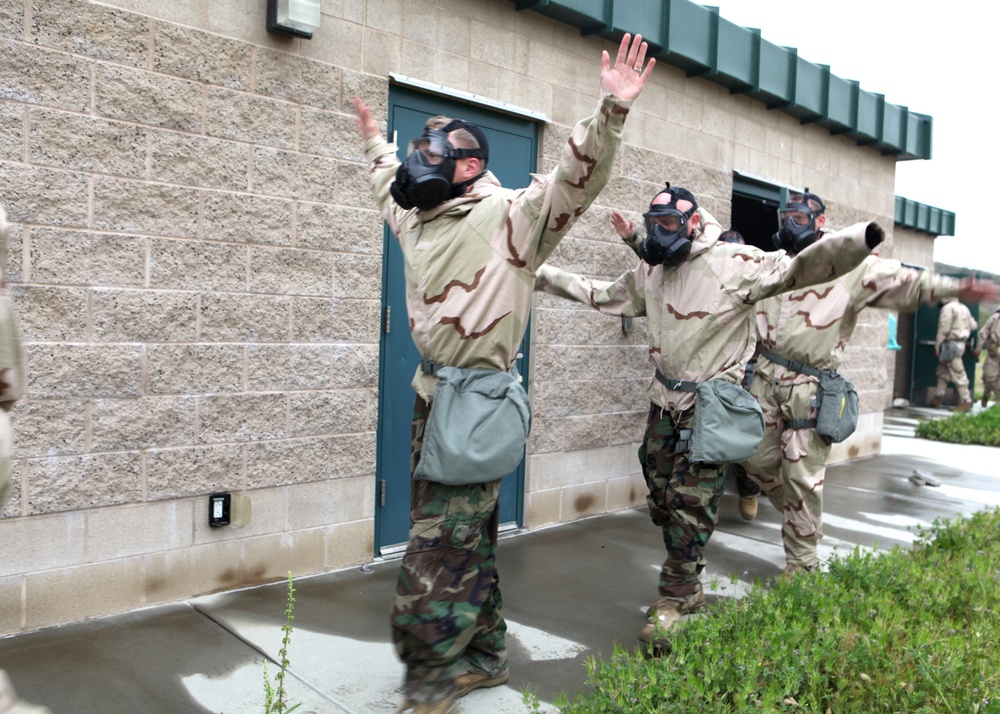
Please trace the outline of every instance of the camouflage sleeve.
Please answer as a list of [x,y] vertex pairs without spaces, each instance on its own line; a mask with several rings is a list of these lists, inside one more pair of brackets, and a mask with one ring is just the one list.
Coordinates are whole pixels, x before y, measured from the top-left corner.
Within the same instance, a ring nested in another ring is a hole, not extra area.
[[369,169],[373,195],[383,218],[388,224],[391,231],[396,235],[400,219],[406,212],[391,198],[390,187],[394,180],[399,163],[396,157],[397,148],[395,144],[386,142],[380,134],[365,141],[366,156],[369,162]]
[[609,180],[622,139],[624,122],[632,103],[612,95],[604,95],[594,115],[577,124],[568,140],[556,169],[547,175],[534,178],[530,186],[518,195],[508,211],[511,221],[508,233],[522,258],[532,270],[537,269],[550,255],[578,218],[592,203]]
[[954,318],[955,313],[954,308],[955,303],[949,303],[945,304],[941,309],[938,322],[938,328],[935,343],[938,350],[953,328]]
[[643,239],[636,230],[630,238],[621,238],[622,242],[635,253],[638,258],[642,259],[642,255],[640,249]]
[[548,265],[541,266],[536,273],[535,289],[587,305],[605,314],[632,317],[645,316],[645,301],[643,283],[647,266],[640,264],[634,269],[624,274],[613,282],[592,280],[571,272],[560,270]]
[[784,292],[826,282],[845,275],[862,263],[869,253],[865,238],[866,223],[859,223],[847,229],[826,235],[793,257],[789,256],[782,251],[763,253],[757,270],[746,274],[746,279],[750,282],[748,300],[753,303]]
[[959,283],[957,279],[940,275],[928,270],[921,271],[903,266],[899,261],[879,258],[871,255],[865,262],[865,269],[853,296],[857,309],[869,306],[907,311],[913,311],[921,304],[931,304],[945,298],[958,296]]

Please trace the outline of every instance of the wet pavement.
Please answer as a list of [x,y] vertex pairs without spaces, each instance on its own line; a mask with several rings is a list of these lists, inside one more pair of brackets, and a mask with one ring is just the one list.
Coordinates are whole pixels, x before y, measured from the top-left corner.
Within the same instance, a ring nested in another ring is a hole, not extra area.
[[[48,706],[54,714],[114,714],[243,713],[263,710],[262,664],[266,655],[272,676],[284,633],[285,583],[276,584],[0,639],[0,662],[25,700]],[[615,642],[632,646],[649,603],[656,598],[657,573],[663,556],[662,540],[644,510],[631,510],[501,539],[499,557],[512,677],[506,686],[473,692],[460,702],[464,714],[527,712],[520,692],[529,688],[547,705],[561,692],[575,694],[585,687],[587,657],[610,655]],[[885,436],[881,456],[828,468],[823,557],[861,547],[884,549],[912,544],[916,527],[926,527],[936,520],[1000,505],[1000,472],[997,448],[943,444],[898,436]],[[292,670],[287,683],[291,703],[302,703],[296,714],[390,713],[399,704],[402,669],[389,642],[387,619],[398,563],[389,561],[296,580],[294,631],[289,649]],[[767,580],[784,567],[778,513],[765,501],[755,522],[740,519],[734,489],[724,496],[717,530],[708,548],[709,566],[703,578],[711,602],[743,594],[755,579]],[[907,479],[914,470],[928,471],[942,481],[941,487],[917,486]]]

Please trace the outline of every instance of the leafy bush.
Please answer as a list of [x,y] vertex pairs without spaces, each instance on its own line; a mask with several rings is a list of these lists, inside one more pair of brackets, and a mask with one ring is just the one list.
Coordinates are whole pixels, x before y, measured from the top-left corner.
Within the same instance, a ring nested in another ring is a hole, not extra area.
[[943,419],[922,421],[917,427],[916,433],[918,437],[954,443],[1000,446],[1000,403],[976,414],[957,413]]
[[912,551],[898,549],[880,554],[855,550],[850,556],[832,561],[828,573],[805,573],[767,589],[758,583],[745,598],[718,603],[710,614],[693,618],[671,632],[673,652],[654,659],[639,650],[616,648],[610,661],[588,662],[590,692],[561,705],[566,714],[637,712],[702,713],[773,712],[959,713],[1000,713],[1000,510],[981,512],[970,519],[935,523],[930,532],[922,532]]

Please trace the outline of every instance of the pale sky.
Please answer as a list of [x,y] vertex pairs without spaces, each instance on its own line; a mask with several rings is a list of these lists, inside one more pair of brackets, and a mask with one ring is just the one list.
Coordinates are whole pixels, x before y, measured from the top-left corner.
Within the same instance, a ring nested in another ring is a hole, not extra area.
[[763,38],[775,44],[799,48],[799,56],[810,62],[830,65],[832,73],[844,79],[859,80],[863,90],[886,95],[887,101],[933,117],[932,160],[898,161],[895,194],[956,213],[956,235],[935,240],[935,260],[1000,274],[1000,238],[995,235],[996,206],[1000,205],[1000,191],[995,172],[1000,162],[1000,104],[995,97],[1000,71],[997,49],[1000,39],[993,28],[1000,12],[988,3],[954,0],[947,3],[931,3],[924,0],[840,0],[836,3],[811,3],[798,0],[713,0],[723,17],[741,26],[761,28]]

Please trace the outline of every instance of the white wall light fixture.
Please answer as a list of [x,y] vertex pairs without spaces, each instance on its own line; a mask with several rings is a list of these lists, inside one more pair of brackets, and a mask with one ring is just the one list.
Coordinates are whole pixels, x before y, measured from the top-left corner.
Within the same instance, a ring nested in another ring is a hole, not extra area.
[[314,31],[320,27],[321,13],[321,0],[267,0],[267,31],[272,32],[278,32],[311,39]]

